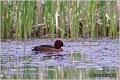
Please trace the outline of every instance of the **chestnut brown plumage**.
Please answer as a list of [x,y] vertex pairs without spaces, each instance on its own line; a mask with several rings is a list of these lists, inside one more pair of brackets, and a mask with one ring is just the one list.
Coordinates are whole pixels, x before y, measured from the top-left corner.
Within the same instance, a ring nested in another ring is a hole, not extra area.
[[63,46],[63,42],[60,40],[56,40],[54,44],[54,46],[50,45],[45,45],[35,46],[33,50],[32,48],[32,51],[36,51],[45,52],[59,52],[64,50],[61,48]]

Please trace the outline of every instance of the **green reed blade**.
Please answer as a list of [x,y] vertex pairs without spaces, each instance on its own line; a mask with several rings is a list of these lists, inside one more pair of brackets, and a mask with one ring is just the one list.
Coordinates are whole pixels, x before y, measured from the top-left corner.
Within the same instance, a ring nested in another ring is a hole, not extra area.
[[89,4],[90,6],[90,21],[91,33],[91,38],[94,39],[95,39],[95,20],[96,22],[95,18],[95,14],[96,8],[95,1],[90,0]]
[[113,5],[113,1],[110,1],[110,33],[109,31],[110,38],[114,38],[115,36],[115,34],[114,27],[115,29],[114,24],[114,16]]
[[80,3],[76,1],[75,5],[73,6],[77,6],[74,8],[76,9],[75,14],[75,16],[76,20],[75,18],[76,25],[76,29],[75,33],[77,40],[79,37],[79,26],[80,28],[79,24],[80,12]]

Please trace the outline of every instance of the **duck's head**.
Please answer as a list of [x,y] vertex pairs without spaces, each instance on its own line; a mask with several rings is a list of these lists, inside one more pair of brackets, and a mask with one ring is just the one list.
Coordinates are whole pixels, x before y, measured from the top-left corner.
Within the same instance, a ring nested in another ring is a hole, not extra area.
[[57,49],[59,49],[64,45],[62,41],[60,40],[56,40],[54,44],[54,47]]

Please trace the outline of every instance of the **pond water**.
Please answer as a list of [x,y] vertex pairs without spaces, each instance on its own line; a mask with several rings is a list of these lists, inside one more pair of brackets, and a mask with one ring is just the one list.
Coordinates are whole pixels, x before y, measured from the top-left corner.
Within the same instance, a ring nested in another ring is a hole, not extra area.
[[12,40],[7,40],[3,42],[1,42],[1,51],[0,55],[1,61],[1,79],[91,79],[95,80],[100,79],[116,79],[120,80],[120,63],[119,65],[120,59],[120,53],[119,46],[120,48],[119,39],[113,39],[106,38],[102,39],[98,39],[94,41],[91,41],[91,39],[87,39],[83,40],[83,39],[71,41],[69,40],[62,39],[65,45],[65,47],[63,47],[63,52],[59,52],[52,55],[48,55],[44,53],[36,54],[30,50],[35,46],[38,45],[47,44],[52,45],[54,44],[54,40],[46,39],[36,39],[28,40],[25,42],[15,40],[11,41]]

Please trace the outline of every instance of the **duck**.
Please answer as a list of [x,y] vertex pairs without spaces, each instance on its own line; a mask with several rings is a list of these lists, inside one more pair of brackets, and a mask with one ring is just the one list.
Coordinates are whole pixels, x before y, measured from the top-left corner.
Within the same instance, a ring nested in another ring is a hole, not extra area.
[[47,52],[51,52],[49,53],[55,52],[59,52],[64,50],[60,47],[63,47],[64,45],[62,41],[60,40],[56,40],[54,44],[54,46],[50,45],[42,45],[36,46],[31,50],[34,51]]

